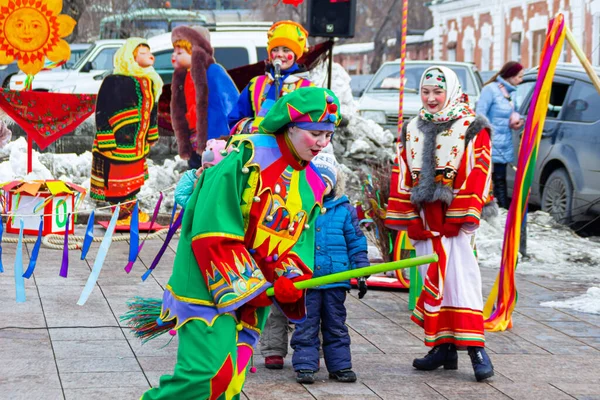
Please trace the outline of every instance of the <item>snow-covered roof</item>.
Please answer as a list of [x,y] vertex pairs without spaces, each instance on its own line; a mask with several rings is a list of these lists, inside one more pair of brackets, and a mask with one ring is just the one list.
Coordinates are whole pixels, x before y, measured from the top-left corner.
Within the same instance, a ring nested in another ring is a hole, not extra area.
[[368,42],[366,43],[354,43],[339,45],[334,46],[333,50],[333,54],[353,54],[366,53],[374,50],[374,42]]

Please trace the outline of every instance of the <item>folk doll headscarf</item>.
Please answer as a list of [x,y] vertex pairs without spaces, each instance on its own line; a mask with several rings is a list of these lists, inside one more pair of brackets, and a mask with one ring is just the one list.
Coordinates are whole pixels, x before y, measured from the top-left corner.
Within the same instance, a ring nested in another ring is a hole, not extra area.
[[126,40],[125,44],[115,53],[114,60],[114,74],[149,78],[153,83],[154,96],[157,102],[162,91],[163,81],[153,67],[142,68],[135,60],[134,55],[135,49],[141,44],[149,46],[146,40],[142,38],[133,37]]
[[423,74],[420,83],[420,91],[424,85],[436,86],[446,91],[446,100],[443,109],[434,114],[430,113],[422,106],[419,117],[424,120],[436,123],[442,123],[468,116],[476,116],[468,104],[468,96],[463,91],[457,76],[452,70],[446,67],[438,66],[428,68]]

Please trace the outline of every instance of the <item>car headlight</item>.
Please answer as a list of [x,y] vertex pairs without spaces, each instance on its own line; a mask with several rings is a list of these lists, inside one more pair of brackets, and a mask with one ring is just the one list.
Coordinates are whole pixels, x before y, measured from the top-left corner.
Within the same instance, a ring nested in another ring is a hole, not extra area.
[[372,120],[377,123],[380,124],[385,124],[386,122],[386,117],[384,111],[364,110],[359,113],[363,118]]
[[73,86],[65,86],[57,88],[54,88],[50,90],[51,92],[62,93],[73,93],[76,87],[77,86],[71,85]]

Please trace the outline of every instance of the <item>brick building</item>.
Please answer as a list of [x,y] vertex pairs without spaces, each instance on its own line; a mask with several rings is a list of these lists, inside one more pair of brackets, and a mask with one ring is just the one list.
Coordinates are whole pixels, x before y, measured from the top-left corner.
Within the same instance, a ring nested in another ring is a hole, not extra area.
[[[429,5],[433,18],[433,28],[436,33],[433,37],[433,59],[473,62],[483,71],[499,69],[506,61],[513,60],[519,61],[527,68],[537,66],[549,21],[557,12],[562,12],[566,23],[577,41],[594,65],[600,65],[600,52],[596,50],[600,43],[600,0],[549,0],[545,1],[525,0],[434,0]],[[561,61],[576,62],[576,57],[566,42]]]

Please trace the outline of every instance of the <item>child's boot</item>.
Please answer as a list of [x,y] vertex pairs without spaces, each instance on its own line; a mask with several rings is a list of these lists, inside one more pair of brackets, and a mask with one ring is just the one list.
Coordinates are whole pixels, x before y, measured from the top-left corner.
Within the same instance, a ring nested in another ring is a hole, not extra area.
[[413,367],[419,370],[429,371],[434,370],[442,366],[446,369],[454,370],[458,368],[458,355],[455,345],[446,343],[433,347],[425,357],[419,358],[413,360]]

